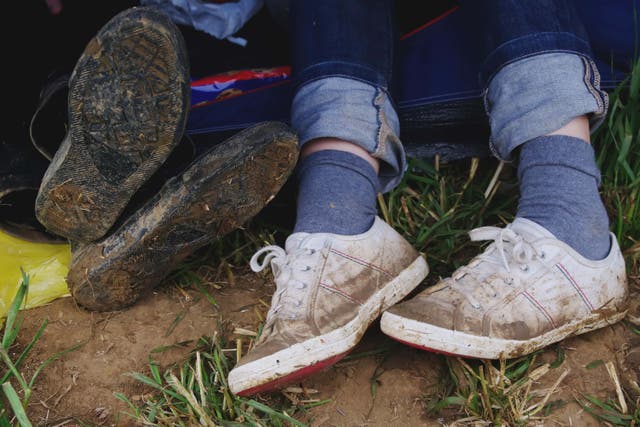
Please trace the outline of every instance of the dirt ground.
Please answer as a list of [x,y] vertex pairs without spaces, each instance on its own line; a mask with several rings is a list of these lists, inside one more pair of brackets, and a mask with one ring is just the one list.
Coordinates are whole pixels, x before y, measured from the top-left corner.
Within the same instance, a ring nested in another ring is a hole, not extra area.
[[[22,370],[28,376],[49,356],[79,343],[85,344],[46,367],[38,377],[28,413],[34,425],[61,426],[89,425],[120,426],[132,425],[132,419],[119,413],[128,408],[112,394],[119,391],[134,401],[149,390],[124,374],[131,371],[148,373],[149,354],[152,349],[182,342],[184,346],[163,352],[159,358],[161,367],[183,360],[198,338],[213,333],[220,318],[232,325],[255,330],[257,320],[253,306],[260,306],[260,299],[268,301],[273,288],[263,279],[251,273],[238,272],[233,285],[228,283],[211,293],[219,305],[213,306],[199,291],[166,284],[128,310],[109,313],[91,313],[77,306],[70,297],[63,297],[45,306],[27,310],[17,347],[25,346],[46,318],[49,323]],[[382,426],[395,425],[426,426],[449,425],[464,414],[454,414],[441,418],[427,416],[424,397],[436,391],[445,365],[444,356],[423,352],[395,343],[380,332],[376,322],[370,329],[352,355],[391,346],[391,350],[344,361],[305,381],[304,386],[318,391],[314,398],[331,399],[330,403],[312,409],[302,420],[313,426]],[[638,362],[626,358],[629,349],[640,345],[640,336],[633,334],[623,322],[594,332],[571,338],[561,344],[566,356],[564,363],[544,376],[534,388],[550,387],[565,369],[569,371],[551,400],[562,399],[566,404],[552,412],[543,425],[600,425],[574,401],[574,397],[586,392],[602,398],[615,397],[615,388],[603,364],[589,370],[586,365],[597,360],[613,362],[623,383],[639,376]],[[555,360],[558,348],[546,350],[541,359]]]

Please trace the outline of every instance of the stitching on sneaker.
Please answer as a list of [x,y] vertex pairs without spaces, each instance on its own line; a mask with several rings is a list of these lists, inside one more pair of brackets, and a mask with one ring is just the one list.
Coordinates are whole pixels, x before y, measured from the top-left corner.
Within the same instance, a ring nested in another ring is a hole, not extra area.
[[558,263],[555,265],[578,293],[584,302],[590,310],[590,311],[594,311],[594,307],[584,292],[576,281],[566,268],[560,263]]
[[337,255],[357,263],[363,266],[368,267],[374,270],[382,273],[389,277],[393,277],[393,274],[392,274],[381,267],[366,261],[345,253],[344,253],[333,248],[329,251]]
[[358,304],[361,305],[364,303],[356,298],[340,289],[323,282],[319,282],[319,286],[325,289],[330,292],[337,294],[344,297],[350,301]]
[[541,303],[534,298],[529,292],[523,290],[522,294],[531,304],[541,312],[543,313],[543,314],[551,324],[554,329],[557,327],[555,321]]

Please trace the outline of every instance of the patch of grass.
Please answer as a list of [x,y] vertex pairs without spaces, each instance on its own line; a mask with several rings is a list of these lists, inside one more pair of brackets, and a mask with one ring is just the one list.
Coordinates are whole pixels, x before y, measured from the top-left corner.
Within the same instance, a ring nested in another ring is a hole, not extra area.
[[480,244],[469,241],[468,232],[473,228],[488,224],[504,225],[512,220],[517,206],[516,182],[512,167],[493,158],[461,160],[442,164],[437,157],[434,161],[410,158],[408,170],[400,184],[389,193],[379,197],[379,208],[384,219],[405,236],[416,249],[426,254],[432,272],[429,276],[436,278],[440,275],[447,275],[478,252]]
[[[640,60],[633,65],[630,75],[610,94],[610,108],[607,118],[593,136],[593,144],[597,154],[597,161],[602,174],[602,194],[612,221],[612,230],[616,235],[627,262],[627,268],[631,276],[637,276],[640,257]],[[583,408],[599,420],[610,425],[633,426],[640,425],[640,394],[637,390],[623,391],[616,379],[617,398],[600,399],[591,395],[585,395],[577,399]],[[638,319],[631,312],[626,322],[632,332],[638,333],[636,326]]]
[[258,218],[254,219],[245,224],[243,228],[235,230],[195,252],[177,266],[165,280],[170,284],[182,288],[195,288],[214,305],[216,305],[214,294],[224,284],[235,285],[235,272],[248,266],[251,256],[263,246],[275,244],[284,239],[291,231],[268,225]]
[[640,62],[636,62],[628,77],[610,95],[610,108],[607,118],[593,136],[593,144],[597,154],[597,161],[602,174],[602,188],[603,196],[612,220],[612,228],[618,238],[620,245],[631,265],[635,267],[640,259],[640,101]]
[[609,361],[604,364],[616,391],[616,398],[607,398],[602,400],[597,397],[590,394],[584,393],[576,399],[582,408],[598,420],[608,425],[632,427],[640,425],[640,391],[635,384],[636,389],[629,391],[624,390],[619,379],[617,371],[614,364]]
[[591,395],[586,394],[581,398],[577,399],[583,409],[600,421],[609,425],[631,427],[640,425],[640,397],[635,403],[636,408],[630,412],[620,408],[619,403],[612,399],[608,399],[603,401]]
[[34,336],[16,358],[12,357],[12,350],[19,333],[24,316],[22,310],[26,304],[29,286],[29,276],[22,270],[22,279],[6,317],[2,339],[0,346],[0,356],[3,368],[0,381],[2,385],[2,398],[0,402],[0,427],[9,426],[14,426],[16,422],[22,427],[32,426],[27,414],[27,408],[30,401],[35,381],[42,370],[52,362],[65,354],[81,347],[84,343],[78,344],[49,357],[40,364],[29,380],[20,370],[21,365],[46,328],[48,321],[44,321]]
[[557,375],[552,386],[545,389],[536,389],[538,380],[554,371],[554,363],[535,364],[538,352],[518,359],[493,361],[456,358],[445,358],[446,368],[439,392],[426,398],[428,414],[439,414],[447,410],[455,409],[456,415],[461,416],[455,423],[459,425],[474,425],[479,422],[489,422],[495,425],[517,426],[526,425],[544,418],[554,408],[560,406],[563,402],[550,399],[568,373],[565,369]]
[[161,373],[158,365],[150,356],[148,375],[136,372],[128,375],[151,389],[151,393],[142,397],[142,404],[134,403],[125,395],[116,392],[115,396],[127,404],[129,408],[127,415],[143,425],[166,426],[190,426],[194,425],[215,426],[294,426],[299,427],[307,425],[293,417],[309,408],[327,402],[313,400],[287,401],[283,395],[260,398],[246,398],[237,396],[228,391],[227,376],[235,363],[236,347],[225,348],[225,341],[215,333],[212,337],[203,337],[187,359],[182,363],[170,367]]

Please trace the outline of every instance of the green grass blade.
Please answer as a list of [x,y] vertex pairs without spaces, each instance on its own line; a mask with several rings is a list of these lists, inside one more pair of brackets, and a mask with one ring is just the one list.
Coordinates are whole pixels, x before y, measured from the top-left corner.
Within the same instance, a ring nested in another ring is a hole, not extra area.
[[31,427],[32,425],[27,416],[21,401],[11,383],[5,382],[2,386],[5,395],[13,411],[16,418],[20,424],[21,427]]
[[52,362],[68,353],[76,350],[86,344],[86,341],[74,345],[71,347],[61,351],[51,356],[44,360],[34,373],[30,382],[30,387],[32,387],[36,379],[42,370]]
[[[45,320],[32,339],[25,348],[20,355],[16,360],[14,364],[17,368],[21,363],[28,354],[37,341],[41,336],[45,329],[48,324],[48,320],[46,318]],[[0,378],[0,383],[3,383],[7,381],[10,375],[10,372],[7,372],[1,380]]]
[[452,406],[457,406],[464,407],[468,400],[459,396],[449,396],[435,402],[428,407],[427,410],[430,413],[438,413],[447,407]]
[[138,381],[164,393],[184,403],[188,403],[184,398],[184,397],[179,394],[168,388],[163,386],[161,383],[157,383],[152,379],[140,373],[133,372],[125,374],[131,377]]
[[263,412],[264,413],[277,418],[287,421],[292,424],[299,427],[308,427],[307,425],[285,414],[278,412],[271,408],[254,400],[249,400],[245,403],[250,406]]
[[123,394],[118,392],[114,392],[113,395],[114,397],[123,402],[132,410],[135,412],[133,414],[129,413],[123,413],[126,415],[134,419],[138,419],[140,417],[140,413],[138,408]]
[[588,363],[585,367],[585,369],[590,370],[595,368],[604,364],[604,362],[602,359],[598,359]]
[[637,61],[632,70],[631,77],[630,88],[629,93],[630,91],[630,98],[633,100],[638,100],[640,93],[640,61]]
[[162,378],[160,374],[158,365],[149,355],[149,364],[151,373],[156,383],[161,384],[162,382]]
[[30,393],[30,388],[27,384],[26,381],[22,375],[17,369],[15,365],[11,359],[6,349],[0,347],[0,356],[5,364],[6,366],[16,379],[22,388],[25,395],[25,400],[29,401],[28,400]]
[[7,318],[5,326],[5,329],[2,341],[2,347],[8,349],[13,343],[18,333],[18,327],[15,325],[18,314],[23,302],[25,302],[29,283],[29,278],[22,269],[22,280],[7,314]]

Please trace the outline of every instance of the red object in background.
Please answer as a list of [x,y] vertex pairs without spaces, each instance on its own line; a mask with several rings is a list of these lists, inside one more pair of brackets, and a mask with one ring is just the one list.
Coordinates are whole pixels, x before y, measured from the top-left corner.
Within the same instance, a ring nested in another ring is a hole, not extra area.
[[291,71],[289,65],[271,68],[251,69],[232,71],[227,72],[205,77],[191,82],[191,101],[192,109],[202,107],[223,100],[260,90],[265,89],[288,82]]
[[52,15],[57,15],[61,12],[63,7],[62,0],[45,0],[47,6],[49,10]]

